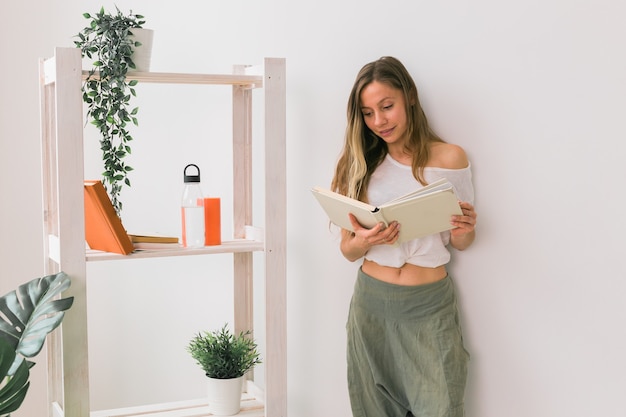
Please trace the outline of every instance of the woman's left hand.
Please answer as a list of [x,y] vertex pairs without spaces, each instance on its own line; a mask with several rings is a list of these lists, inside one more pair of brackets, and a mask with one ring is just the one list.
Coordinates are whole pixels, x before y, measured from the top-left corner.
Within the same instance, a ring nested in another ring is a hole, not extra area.
[[477,215],[474,209],[473,205],[467,202],[458,202],[464,215],[453,215],[451,220],[451,224],[457,228],[451,230],[451,235],[463,235],[474,231],[475,228]]
[[453,215],[451,219],[451,224],[456,227],[450,231],[451,235],[451,240],[450,242],[453,247],[459,250],[463,250],[471,245],[475,237],[475,228],[477,215],[472,204],[465,202],[460,202],[459,204],[463,213],[462,215]]

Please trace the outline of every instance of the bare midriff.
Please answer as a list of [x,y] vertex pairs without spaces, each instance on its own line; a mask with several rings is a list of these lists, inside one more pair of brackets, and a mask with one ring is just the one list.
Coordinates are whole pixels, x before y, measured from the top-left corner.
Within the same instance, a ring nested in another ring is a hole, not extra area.
[[407,263],[400,267],[392,267],[380,265],[376,262],[365,259],[362,266],[363,272],[381,281],[397,285],[412,286],[427,284],[439,281],[445,278],[447,274],[445,264],[434,268],[428,267],[423,267]]

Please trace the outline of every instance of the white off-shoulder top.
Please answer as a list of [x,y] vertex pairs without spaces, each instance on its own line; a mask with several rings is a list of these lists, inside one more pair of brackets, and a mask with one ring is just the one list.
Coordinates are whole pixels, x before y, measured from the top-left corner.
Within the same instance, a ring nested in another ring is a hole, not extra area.
[[[408,241],[396,246],[386,245],[375,245],[366,253],[365,258],[384,266],[399,267],[407,263],[425,267],[435,267],[449,263],[450,253],[447,247],[450,240],[450,232],[448,231]],[[369,203],[375,206],[381,205],[393,199],[423,187],[413,176],[411,167],[399,163],[388,154],[385,159],[372,175],[368,188],[368,195]],[[459,199],[474,204],[474,191],[472,182],[471,165],[467,167],[462,169],[450,169],[431,167],[424,167],[424,179],[429,183],[445,177],[451,182]]]

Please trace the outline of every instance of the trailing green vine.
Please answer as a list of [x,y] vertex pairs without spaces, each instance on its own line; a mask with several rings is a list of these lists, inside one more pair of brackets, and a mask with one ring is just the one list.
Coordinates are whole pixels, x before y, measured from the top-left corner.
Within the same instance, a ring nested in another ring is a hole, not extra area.
[[123,160],[131,153],[130,143],[133,139],[128,129],[129,122],[138,126],[137,114],[138,107],[131,108],[130,104],[131,96],[136,96],[135,87],[137,80],[126,81],[128,70],[136,68],[132,56],[135,48],[142,44],[131,38],[133,28],[141,28],[145,22],[143,16],[131,13],[125,16],[116,6],[116,14],[106,13],[103,7],[94,15],[84,12],[83,17],[89,20],[89,25],[79,32],[75,44],[81,51],[83,57],[95,59],[83,86],[83,100],[87,105],[87,118],[100,132],[100,147],[104,164],[103,183],[109,194],[113,205],[119,217],[122,209],[120,194],[123,184],[131,186],[128,173],[134,169]]

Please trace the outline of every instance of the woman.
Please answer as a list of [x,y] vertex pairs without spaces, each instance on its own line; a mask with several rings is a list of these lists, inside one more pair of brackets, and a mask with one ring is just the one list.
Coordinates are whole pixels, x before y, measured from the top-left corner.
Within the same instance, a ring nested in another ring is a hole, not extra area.
[[474,209],[470,165],[463,148],[445,142],[431,130],[419,102],[415,83],[401,62],[392,57],[383,57],[364,66],[358,75],[348,101],[348,123],[343,151],[338,161],[331,188],[337,192],[377,206],[445,176],[454,186],[463,214],[451,218],[452,230],[395,245],[401,225],[394,221],[387,227],[381,224],[367,230],[350,214],[354,232],[342,230],[340,250],[349,261],[364,260],[358,272],[347,324],[348,348],[348,382],[353,415],[372,417],[440,416],[457,417],[464,415],[463,403],[469,355],[463,346],[453,285],[445,267],[450,259],[449,246],[462,251],[474,242],[476,218]]

